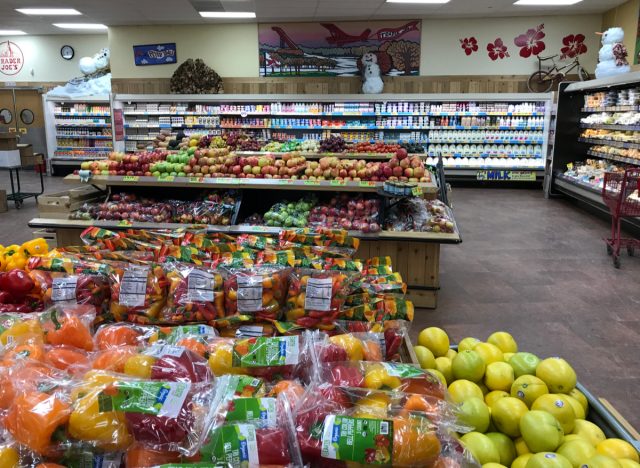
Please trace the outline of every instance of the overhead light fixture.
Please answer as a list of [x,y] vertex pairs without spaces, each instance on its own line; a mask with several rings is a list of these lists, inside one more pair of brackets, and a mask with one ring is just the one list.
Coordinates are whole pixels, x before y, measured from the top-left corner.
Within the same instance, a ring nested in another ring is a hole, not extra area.
[[71,8],[19,8],[15,10],[26,15],[44,15],[63,16],[82,15],[82,13],[75,9]]
[[19,30],[0,30],[0,36],[9,36],[22,35],[26,35],[27,33],[23,31]]
[[223,18],[227,19],[238,18],[256,18],[255,12],[241,12],[209,11],[200,11],[199,13],[202,17],[207,18]]
[[395,3],[416,4],[442,4],[449,3],[450,0],[386,0],[387,3]]
[[90,30],[105,30],[109,28],[103,24],[89,23],[54,23],[53,25],[59,28],[66,29]]
[[514,3],[514,5],[531,6],[564,6],[573,5],[581,2],[584,0],[519,0]]

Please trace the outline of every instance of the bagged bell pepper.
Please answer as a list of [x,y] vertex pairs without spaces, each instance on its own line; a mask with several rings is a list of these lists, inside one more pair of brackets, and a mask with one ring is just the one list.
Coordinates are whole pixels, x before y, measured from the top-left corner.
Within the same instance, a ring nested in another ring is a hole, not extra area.
[[286,297],[287,289],[287,281],[290,269],[275,265],[266,265],[264,266],[257,266],[250,269],[223,269],[225,298],[225,312],[227,316],[239,314],[249,315],[258,320],[276,320],[280,317]]
[[[357,305],[345,305],[341,310],[339,314],[340,319],[346,320],[375,323],[390,320],[401,320],[412,321],[414,316],[414,304],[409,300],[403,298],[397,294],[373,294],[366,293],[348,296],[348,300],[353,304],[363,301]],[[367,302],[366,298],[370,298]]]
[[40,314],[40,321],[44,330],[45,342],[52,345],[65,345],[75,347],[87,351],[92,351],[94,346],[91,330],[95,317],[95,308],[90,305],[75,305],[66,304],[53,306]]
[[74,347],[62,345],[56,346],[45,346],[44,362],[51,367],[67,372],[69,375],[76,376],[83,374],[92,367],[88,353],[80,349]]
[[9,345],[23,344],[32,342],[37,343],[44,343],[44,331],[37,313],[31,314],[26,314],[8,313],[0,315],[0,330],[3,330],[0,334],[0,345],[4,346]]
[[117,348],[123,346],[141,346],[145,343],[151,340],[154,335],[157,341],[158,328],[154,326],[134,324],[130,323],[116,323],[112,324],[106,324],[99,327],[94,336],[94,341],[95,349],[100,350],[106,350],[112,348]]
[[166,302],[168,282],[161,266],[157,264],[152,264],[148,266],[136,266],[113,261],[110,265],[112,271],[110,275],[111,293],[110,311],[116,321],[126,321],[145,324],[158,322],[161,311]]
[[345,333],[343,334],[337,334],[330,337],[325,337],[316,344],[316,353],[320,362],[360,361],[364,360],[369,361],[381,361],[385,360],[384,351],[384,335],[372,333]]
[[390,320],[374,322],[366,322],[342,320],[336,322],[336,329],[345,332],[370,332],[378,334],[383,333],[385,361],[394,361],[401,362],[402,358],[400,354],[402,345],[408,334],[409,323],[403,320]]
[[124,366],[124,373],[133,376],[148,379],[175,382],[210,382],[214,380],[206,358],[184,347],[159,344],[155,344],[128,358]]
[[290,275],[287,299],[287,305],[286,320],[300,326],[309,328],[332,329],[336,319],[343,304],[349,287],[350,275],[340,271],[322,271],[303,269],[297,269]]
[[209,321],[225,316],[224,304],[223,280],[221,275],[213,270],[186,264],[170,263],[165,268],[166,275],[169,285],[167,301],[160,314],[158,320],[165,323],[176,324]]
[[320,381],[326,382],[339,386],[359,387],[375,390],[390,390],[431,396],[441,399],[445,399],[446,388],[435,375],[431,374],[428,370],[421,369],[410,364],[388,362],[346,361],[341,363],[320,363],[318,373]]

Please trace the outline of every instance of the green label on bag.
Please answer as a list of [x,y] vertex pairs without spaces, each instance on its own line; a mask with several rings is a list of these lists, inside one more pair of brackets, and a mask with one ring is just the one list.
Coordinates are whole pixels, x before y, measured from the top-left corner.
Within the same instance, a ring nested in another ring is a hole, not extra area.
[[256,395],[263,385],[263,380],[249,376],[243,375],[238,375],[237,383],[234,390],[234,394],[238,396],[252,396]]
[[297,364],[299,359],[299,336],[287,336],[285,337],[262,337],[252,338],[236,341],[233,348],[233,367],[263,367],[293,365]]
[[167,344],[176,345],[182,338],[188,337],[208,335],[215,336],[216,332],[213,327],[206,325],[183,325],[174,327],[167,333],[160,331],[159,334],[159,339],[165,340]]
[[412,378],[421,377],[425,375],[425,371],[414,366],[410,364],[392,363],[381,363],[384,367],[388,374],[393,377],[406,378]]
[[393,430],[393,421],[389,420],[361,418],[335,415],[329,415],[325,418],[323,427],[321,456],[325,458],[381,465],[390,465],[392,460]]
[[219,465],[245,468],[259,466],[259,460],[255,426],[247,424],[234,424],[232,425],[225,425],[212,431],[206,444],[200,449],[200,453],[203,459],[213,462],[215,467]]
[[238,398],[231,401],[229,410],[226,419],[227,422],[251,422],[256,421],[265,427],[276,427],[276,398]]
[[120,411],[134,413],[141,413],[172,418],[177,417],[185,401],[191,386],[189,382],[118,382],[107,391],[103,391],[101,395],[110,396],[111,402],[110,406],[105,399],[101,407],[109,411]]

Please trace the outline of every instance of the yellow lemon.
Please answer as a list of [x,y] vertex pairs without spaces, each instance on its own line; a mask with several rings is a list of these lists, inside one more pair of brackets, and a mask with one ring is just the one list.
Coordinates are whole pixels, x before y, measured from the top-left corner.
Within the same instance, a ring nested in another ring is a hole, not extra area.
[[564,443],[575,440],[587,440],[575,434],[567,434],[569,435],[565,435],[563,443]]
[[529,411],[527,407],[521,400],[511,397],[505,397],[497,400],[491,407],[491,412],[492,420],[497,430],[511,437],[520,437],[520,429],[519,427],[521,418]]
[[499,398],[509,397],[509,395],[506,391],[494,390],[496,391],[492,391],[485,395],[485,402],[490,408]]
[[472,337],[466,337],[459,342],[458,347],[458,352],[469,350],[472,350],[476,344],[480,342],[480,340],[476,338]]
[[451,360],[453,360],[453,359],[458,353],[457,351],[453,349],[449,349],[446,354],[445,356]]
[[547,385],[540,379],[532,375],[526,375],[526,374],[517,378],[513,383],[510,390],[511,396],[521,399],[529,408],[537,398],[548,393]]
[[418,345],[420,345],[428,348],[436,357],[445,356],[449,349],[450,343],[449,337],[445,331],[437,327],[430,327],[421,331],[418,337]]
[[452,361],[452,370],[455,380],[464,379],[476,382],[480,381],[484,375],[486,366],[484,361],[480,355],[474,350],[466,350],[458,353]]
[[488,407],[481,398],[473,397],[467,399],[459,406],[458,411],[459,411],[458,418],[459,422],[464,425],[469,427],[473,430],[483,433],[488,430],[490,419],[490,413]]
[[510,353],[506,352],[508,353],[503,353],[503,358],[505,363],[506,362],[508,363],[511,357],[515,355],[517,353]]
[[445,378],[447,382],[451,382],[454,380],[453,375],[452,366],[452,362],[449,358],[445,357],[437,357],[435,360],[435,367]]
[[420,365],[424,369],[432,369],[436,368],[435,358],[432,352],[427,348],[423,346],[419,345],[414,347],[414,351]]
[[493,362],[486,366],[484,382],[488,389],[492,391],[495,390],[510,391],[511,388],[514,381],[514,372],[512,367],[505,362]]
[[0,450],[0,468],[19,468],[20,464],[19,455],[15,448],[9,447],[2,447]]
[[525,468],[527,463],[529,460],[533,455],[532,453],[526,453],[519,456],[512,462],[511,467],[512,468]]
[[567,394],[570,396],[576,399],[583,407],[585,414],[585,416],[588,412],[588,401],[586,397],[581,391],[576,388],[574,388]]
[[608,456],[617,459],[631,459],[637,463],[640,462],[638,453],[631,444],[621,439],[615,438],[610,438],[601,442],[596,445],[596,451],[600,454]]
[[498,450],[500,457],[500,463],[506,466],[510,466],[513,461],[516,457],[516,453],[513,441],[507,436],[499,432],[491,432],[485,434],[494,444]]
[[461,441],[467,449],[481,465],[488,463],[498,463],[500,459],[498,450],[490,439],[486,436],[478,432],[469,432],[461,437]]
[[490,392],[486,385],[485,386],[484,382],[480,381],[479,383],[478,381],[478,386],[481,390],[483,393],[483,395],[487,395]]
[[595,448],[586,440],[582,439],[567,441],[565,437],[565,442],[557,449],[557,453],[561,454],[568,459],[574,468],[579,468],[588,460],[596,454]]
[[523,375],[535,375],[536,369],[539,363],[540,363],[540,359],[535,355],[531,353],[525,352],[519,352],[511,356],[508,361],[510,365],[514,368],[514,373],[516,378],[517,378]]
[[577,419],[585,419],[586,416],[584,408],[580,403],[580,402],[571,396],[569,395],[565,395],[565,399],[570,403],[574,411],[575,415]]
[[623,467],[621,468],[640,468],[640,463],[634,461],[629,459],[623,459],[617,459],[618,463]]
[[472,397],[483,398],[482,390],[478,386],[478,385],[471,381],[462,379],[463,380],[457,380],[451,383],[448,388],[448,392],[450,397],[454,403],[461,403],[467,399]]
[[577,377],[575,372],[568,362],[561,358],[555,357],[546,359],[539,363],[536,369],[536,376],[543,380],[547,385],[550,391],[554,393],[568,393],[572,391],[577,382]]
[[526,444],[526,443],[522,437],[519,437],[514,440],[514,446],[516,450],[516,454],[519,456],[532,453],[531,451]]
[[526,468],[572,468],[571,463],[563,456],[556,453],[548,452],[541,452],[537,453],[530,458],[527,463]]
[[565,433],[570,433],[574,427],[576,416],[572,406],[565,395],[561,394],[545,394],[536,399],[531,406],[532,410],[546,411],[555,417],[556,419],[561,425]]
[[556,450],[560,446],[563,441],[564,434],[561,425],[552,415],[545,411],[532,410],[522,416],[520,420],[520,430],[523,438],[528,448],[534,453],[543,452],[551,452]]
[[614,458],[604,455],[600,454],[596,454],[588,460],[582,466],[585,468],[621,468],[621,464]]
[[483,465],[482,464],[482,468],[507,468],[506,466],[499,463],[495,463],[491,462]]
[[604,432],[595,424],[589,421],[581,419],[576,419],[574,424],[574,428],[572,434],[578,435],[578,436],[587,440],[595,447],[601,442],[606,439]]
[[501,331],[492,333],[486,341],[496,346],[504,353],[514,353],[518,352],[518,346],[514,338],[507,332]]
[[480,342],[472,349],[478,353],[485,363],[487,365],[494,362],[504,361],[504,356],[501,350],[496,346],[490,343]]

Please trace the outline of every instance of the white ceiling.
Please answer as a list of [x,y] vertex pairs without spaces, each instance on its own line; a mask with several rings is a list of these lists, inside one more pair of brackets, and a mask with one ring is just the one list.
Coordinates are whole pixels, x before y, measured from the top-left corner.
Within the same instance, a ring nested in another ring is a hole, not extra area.
[[[259,22],[329,20],[362,20],[404,18],[495,17],[601,13],[625,2],[625,0],[584,0],[576,5],[561,7],[535,7],[513,6],[514,0],[452,0],[446,5],[428,5],[387,3],[383,0],[0,0],[0,29],[19,29],[31,34],[67,34],[75,31],[58,29],[51,24],[55,22],[81,22],[102,23],[109,26],[126,25],[201,24],[221,22],[221,20],[203,19],[198,15],[197,10],[224,11],[255,11]],[[14,9],[27,7],[77,8],[84,16],[52,17],[33,17],[20,14]],[[226,22],[245,22],[248,20],[222,20]]]

